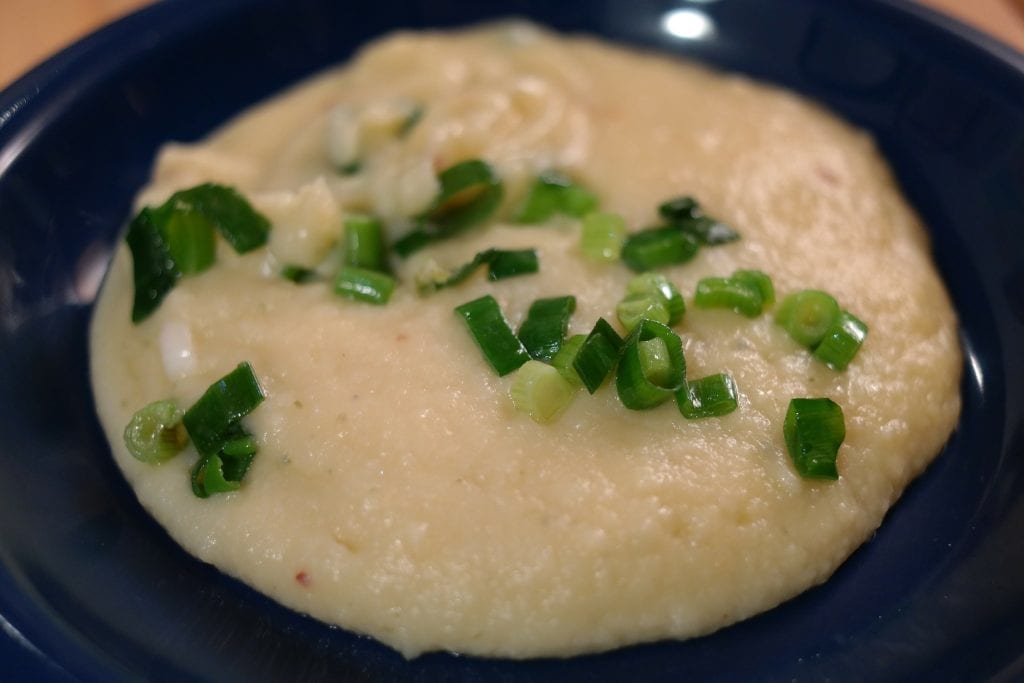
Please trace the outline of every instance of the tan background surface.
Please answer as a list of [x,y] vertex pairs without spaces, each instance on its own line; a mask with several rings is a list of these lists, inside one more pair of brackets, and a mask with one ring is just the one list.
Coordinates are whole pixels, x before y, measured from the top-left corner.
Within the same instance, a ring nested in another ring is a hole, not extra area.
[[[4,86],[43,59],[88,32],[132,10],[147,4],[153,0],[0,0],[0,87]],[[1024,0],[918,0],[923,3],[957,17],[996,36],[1024,52]]]

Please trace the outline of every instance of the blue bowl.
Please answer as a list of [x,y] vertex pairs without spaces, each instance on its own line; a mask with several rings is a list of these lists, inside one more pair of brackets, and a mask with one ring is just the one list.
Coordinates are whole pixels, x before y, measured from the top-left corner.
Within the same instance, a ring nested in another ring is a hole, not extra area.
[[[101,30],[49,60],[0,94],[0,655],[4,680],[168,681],[626,680],[790,681],[999,680],[1024,679],[1024,472],[1024,57],[962,26],[897,0],[776,0],[544,2],[540,0],[388,0],[359,8],[327,0],[222,0],[189,3],[167,0]],[[323,67],[346,59],[358,45],[393,27],[444,26],[509,15],[529,16],[558,29],[580,30],[737,70],[806,93],[873,133],[931,231],[935,257],[959,311],[966,358],[963,413],[955,436],[933,467],[906,492],[877,534],[826,583],[765,614],[696,640],[648,644],[568,660],[502,661],[434,653],[408,662],[387,647],[287,610],[184,553],[140,507],[114,464],[96,420],[88,382],[86,329],[98,278],[161,142],[197,139],[244,107]],[[711,30],[691,39],[664,30],[665,13],[682,9],[700,12]]]

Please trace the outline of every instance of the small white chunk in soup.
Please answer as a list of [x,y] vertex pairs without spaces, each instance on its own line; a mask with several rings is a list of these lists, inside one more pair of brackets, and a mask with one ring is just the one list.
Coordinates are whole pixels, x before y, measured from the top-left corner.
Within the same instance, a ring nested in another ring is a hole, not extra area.
[[[117,460],[141,502],[188,551],[299,611],[377,638],[410,656],[436,649],[508,657],[565,656],[664,638],[685,638],[709,632],[769,608],[824,580],[874,531],[905,486],[938,454],[958,419],[961,360],[954,313],[929,257],[926,237],[868,136],[793,94],[687,63],[516,25],[456,32],[395,35],[368,46],[350,65],[318,77],[240,116],[189,155],[169,147],[143,196],[161,201],[189,183],[224,181],[273,215],[270,245],[240,256],[221,242],[212,268],[181,279],[149,319],[131,324],[132,266],[126,247],[117,250],[92,326],[92,376],[100,415]],[[698,279],[752,267],[770,274],[780,295],[807,288],[826,290],[871,327],[862,349],[845,373],[829,370],[773,323],[771,310],[756,318],[692,306],[679,326],[691,377],[727,372],[739,388],[739,409],[724,417],[685,421],[671,402],[646,412],[625,410],[610,383],[591,396],[582,391],[557,420],[541,426],[515,410],[507,396],[512,377],[496,377],[452,309],[490,292],[516,328],[534,299],[571,294],[578,298],[569,333],[586,333],[600,316],[610,321],[632,275],[622,264],[595,264],[579,251],[579,221],[564,216],[531,228],[505,224],[536,174],[553,168],[574,178],[635,230],[655,223],[658,203],[688,193],[743,236],[663,271],[691,301]],[[485,160],[502,176],[506,200],[493,221],[394,264],[399,284],[388,306],[373,306],[336,297],[329,279],[300,286],[277,276],[284,258],[331,274],[346,214],[381,215],[395,239],[437,188],[430,173],[474,157]],[[120,436],[135,409],[167,397],[185,407],[242,360],[252,364],[268,397],[244,422],[260,449],[239,491],[199,500],[189,487],[192,448],[158,467],[139,463],[126,452]],[[837,481],[805,480],[796,475],[783,442],[782,423],[792,397],[829,397],[842,406],[847,422]],[[537,249],[541,272],[491,283],[481,275],[422,299],[412,284],[424,262],[453,267],[490,247]],[[414,103],[419,119],[404,126],[396,104]]]

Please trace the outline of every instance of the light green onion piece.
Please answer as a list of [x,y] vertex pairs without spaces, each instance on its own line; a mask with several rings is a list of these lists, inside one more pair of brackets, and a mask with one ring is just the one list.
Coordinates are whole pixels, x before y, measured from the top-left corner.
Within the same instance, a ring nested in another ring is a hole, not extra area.
[[673,379],[672,359],[666,342],[661,337],[655,337],[638,343],[638,353],[641,366],[648,381],[659,386],[671,383]]
[[846,311],[842,311],[838,318],[826,332],[822,340],[814,350],[814,356],[831,368],[838,371],[845,370],[859,350],[868,332],[868,328],[865,323]]
[[338,271],[334,284],[334,290],[337,295],[350,299],[378,305],[386,304],[390,299],[396,284],[395,279],[388,275],[377,271],[349,266],[344,266]]
[[762,307],[769,307],[775,304],[775,297],[774,286],[769,276],[760,270],[753,270],[746,269],[734,271],[732,279],[754,288],[759,292],[762,300]]
[[372,216],[354,214],[346,217],[344,228],[344,264],[353,267],[384,272],[388,271],[387,255],[381,222]]
[[168,245],[171,257],[183,275],[195,274],[204,271],[214,263],[216,252],[216,233],[213,225],[201,212],[186,206],[181,208],[166,212],[166,219],[162,228]]
[[758,287],[733,278],[709,277],[698,280],[693,303],[700,308],[708,309],[713,308],[724,308],[733,310],[749,317],[756,317],[762,312],[764,303],[761,293]]
[[566,380],[570,382],[573,386],[579,387],[583,387],[583,382],[573,366],[574,361],[579,350],[587,338],[587,335],[579,334],[567,338],[562,344],[558,351],[551,360],[550,364],[558,370]]
[[606,212],[590,212],[583,217],[581,228],[581,250],[585,256],[596,261],[609,262],[618,260],[628,234],[625,220],[619,215]]
[[210,454],[201,458],[194,466],[191,473],[192,488],[193,492],[197,497],[206,498],[213,494],[237,491],[240,487],[241,481],[228,479],[224,472],[224,462],[218,454]]
[[638,294],[656,294],[663,302],[668,314],[667,324],[671,326],[675,325],[681,321],[685,314],[686,308],[684,299],[675,285],[664,276],[655,272],[645,272],[634,277],[627,285],[627,295]]
[[182,422],[183,413],[172,400],[161,400],[149,404],[134,413],[124,432],[124,442],[131,455],[142,462],[153,464],[167,460],[181,451],[188,442],[188,434]]
[[840,308],[834,297],[820,290],[803,290],[789,295],[781,301],[775,316],[775,322],[784,328],[797,343],[808,348],[815,348],[821,341],[840,315]]
[[838,451],[845,438],[845,425],[843,412],[840,406],[828,398],[793,398],[789,404],[783,428],[787,449],[797,471],[802,477],[811,478],[838,479],[837,458]]
[[516,409],[527,414],[537,423],[548,423],[556,418],[569,406],[579,389],[569,381],[554,367],[537,360],[530,360],[518,369],[510,389],[510,396]]
[[658,294],[644,293],[637,293],[628,295],[616,305],[616,316],[627,332],[631,332],[641,320],[646,319],[653,320],[665,324],[669,323],[670,317],[665,301]]
[[738,405],[737,391],[735,383],[730,375],[723,373],[719,373],[695,380],[687,380],[682,387],[676,394],[677,405],[682,415],[688,419],[695,419],[721,416],[735,411]]
[[539,176],[535,181],[522,205],[513,217],[516,223],[542,223],[558,212],[575,217],[580,217],[596,208],[598,204],[597,197],[587,190],[575,184],[567,177],[557,172],[549,171]]

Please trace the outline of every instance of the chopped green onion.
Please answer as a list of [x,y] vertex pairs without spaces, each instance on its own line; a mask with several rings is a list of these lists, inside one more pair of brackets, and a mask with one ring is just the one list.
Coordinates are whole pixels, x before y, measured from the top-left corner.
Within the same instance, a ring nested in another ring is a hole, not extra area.
[[533,358],[545,361],[552,359],[560,349],[566,333],[569,319],[576,308],[576,300],[574,296],[563,296],[536,300],[531,305],[527,315],[518,332],[519,339]]
[[667,201],[661,204],[658,209],[659,213],[664,219],[670,223],[678,223],[690,220],[703,214],[697,200],[689,196],[682,196]]
[[841,407],[828,398],[794,398],[790,402],[784,423],[784,436],[788,451],[799,474],[806,478],[839,479],[836,463],[838,451],[845,437],[845,423]]
[[416,228],[407,233],[393,243],[392,248],[396,254],[402,258],[405,258],[440,239],[438,235],[427,231],[421,228]]
[[664,276],[654,272],[647,272],[636,276],[627,284],[627,295],[640,294],[656,295],[661,299],[668,314],[667,324],[671,326],[681,321],[686,311],[685,301],[675,285]]
[[350,299],[378,305],[386,304],[390,299],[396,284],[395,279],[386,273],[350,266],[344,266],[338,271],[334,284],[334,290],[337,295]]
[[583,382],[572,365],[579,350],[587,338],[587,335],[578,334],[570,337],[564,341],[558,351],[550,361],[550,364],[557,369],[562,376],[574,386],[578,388],[583,386]]
[[350,215],[345,219],[344,234],[344,261],[345,265],[358,268],[384,272],[388,270],[387,257],[382,226],[379,220],[370,216],[360,215]]
[[530,359],[529,353],[512,331],[497,302],[492,295],[486,295],[477,299],[458,306],[455,310],[464,320],[472,337],[483,353],[486,360],[499,375],[503,376],[517,369]]
[[694,298],[694,304],[701,308],[724,308],[731,309],[748,317],[756,317],[762,313],[764,302],[760,290],[756,285],[752,285],[732,277],[708,277],[698,281]]
[[191,472],[192,488],[194,495],[201,498],[206,498],[213,494],[237,491],[240,487],[240,480],[229,480],[224,473],[224,461],[214,452],[199,459],[193,467]]
[[775,317],[775,322],[783,327],[797,343],[812,349],[818,345],[840,315],[839,303],[830,295],[820,290],[803,290],[792,294],[781,301]]
[[[649,320],[642,320],[625,341],[616,377],[616,385],[619,397],[625,407],[636,410],[652,408],[671,398],[684,382],[686,366],[680,338],[667,325]],[[648,344],[655,340],[659,343]]]
[[124,432],[124,442],[131,455],[140,461],[153,464],[164,461],[174,456],[184,448],[188,441],[188,435],[182,423],[183,413],[172,400],[161,400],[149,404],[134,413]]
[[251,435],[244,434],[225,443],[221,450],[224,455],[234,458],[242,458],[257,453],[257,445]]
[[362,171],[363,164],[359,160],[354,160],[336,168],[339,174],[348,176],[355,175]]
[[731,275],[732,279],[748,285],[758,290],[762,300],[764,308],[775,304],[775,295],[773,283],[768,275],[761,271],[757,270],[737,270]]
[[207,183],[174,194],[169,201],[175,207],[187,206],[193,208],[205,217],[215,226],[238,253],[245,253],[265,244],[269,235],[270,225],[269,221],[255,210],[245,198],[233,188],[212,183]]
[[646,293],[633,293],[628,295],[616,305],[616,316],[627,332],[631,332],[641,320],[648,319],[667,324],[671,318],[665,302],[658,294]]
[[425,112],[425,108],[421,105],[416,105],[402,121],[397,131],[397,135],[400,139],[406,137],[421,120]]
[[211,385],[195,404],[184,413],[183,422],[193,443],[200,455],[216,454],[230,441],[238,437],[237,426],[240,420],[258,406],[265,399],[265,395],[249,363],[243,362],[234,370]]
[[529,360],[518,369],[510,390],[510,396],[516,409],[527,414],[537,423],[547,423],[553,421],[566,409],[573,399],[578,389],[555,368],[537,360]]
[[542,223],[556,213],[561,213],[575,217],[580,217],[596,208],[598,204],[597,197],[587,190],[575,184],[564,175],[554,172],[547,172],[539,176],[535,181],[513,220],[518,223]]
[[488,259],[488,280],[495,281],[519,275],[536,273],[539,269],[539,262],[535,249],[511,250],[501,250],[495,249],[490,251]]
[[439,194],[419,217],[425,224],[426,231],[437,237],[445,237],[482,222],[492,214],[500,203],[504,193],[503,185],[490,165],[478,159],[458,163],[441,172],[438,177],[441,187]]
[[623,345],[623,340],[609,323],[600,317],[591,331],[580,345],[579,349],[572,361],[572,367],[590,394],[595,393],[615,367],[618,362]]
[[581,248],[584,255],[593,260],[608,262],[618,260],[627,236],[627,230],[625,220],[617,214],[605,212],[590,212],[583,217],[581,229]]
[[133,264],[134,296],[132,314],[132,323],[139,323],[153,313],[165,297],[175,285],[181,273],[170,254],[170,248],[154,217],[157,209],[145,208],[131,221],[126,240],[132,254]]
[[621,251],[621,258],[625,264],[633,270],[639,272],[688,261],[698,252],[699,244],[694,237],[672,226],[666,226],[648,229],[633,233],[626,239]]
[[216,236],[212,223],[201,213],[194,209],[186,207],[168,212],[162,228],[166,239],[171,257],[182,275],[196,274],[210,267],[215,262]]
[[291,281],[297,284],[305,284],[316,280],[318,276],[315,270],[291,264],[282,267],[280,273],[283,278]]
[[848,312],[844,309],[826,332],[822,340],[814,350],[814,356],[832,369],[840,371],[845,370],[860,348],[867,334],[868,329],[866,324]]
[[460,284],[466,280],[483,264],[488,264],[488,279],[494,281],[519,275],[535,273],[539,270],[539,263],[536,251],[532,249],[518,250],[501,250],[492,248],[478,253],[469,261],[453,271],[447,271],[432,263],[416,277],[417,288],[421,295]]
[[721,416],[735,411],[738,405],[737,392],[735,382],[729,374],[719,373],[696,380],[687,380],[676,394],[677,405],[682,415],[688,419],[695,419]]

